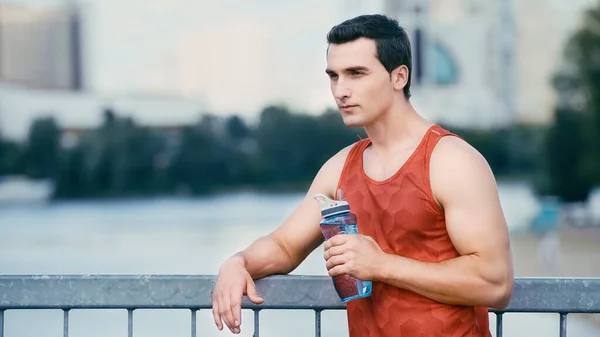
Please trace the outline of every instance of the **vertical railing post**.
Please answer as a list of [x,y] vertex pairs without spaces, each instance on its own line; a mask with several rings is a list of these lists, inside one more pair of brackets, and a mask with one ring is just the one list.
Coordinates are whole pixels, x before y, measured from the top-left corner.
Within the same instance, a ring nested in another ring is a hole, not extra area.
[[560,337],[566,337],[567,335],[567,313],[560,313]]
[[69,335],[69,313],[70,309],[63,309],[63,337],[68,337]]
[[133,337],[133,313],[134,309],[130,309],[132,308],[126,310],[128,310],[128,337]]
[[196,337],[197,319],[197,309],[192,308],[191,311],[191,337]]
[[321,309],[315,309],[315,336],[317,337],[321,337]]
[[254,332],[253,337],[259,337],[259,315],[260,309],[254,309]]
[[503,335],[503,312],[502,314],[501,312],[496,314],[496,337],[502,337]]
[[0,309],[0,337],[3,337],[4,335],[4,310],[2,309]]

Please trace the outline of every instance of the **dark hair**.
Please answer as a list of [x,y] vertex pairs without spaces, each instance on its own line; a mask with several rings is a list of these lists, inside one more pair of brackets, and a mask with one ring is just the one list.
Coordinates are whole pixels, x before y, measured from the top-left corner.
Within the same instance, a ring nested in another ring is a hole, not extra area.
[[327,42],[330,44],[341,44],[353,41],[362,38],[366,38],[373,39],[376,43],[376,47],[377,57],[386,70],[390,73],[399,66],[404,65],[408,68],[409,74],[407,83],[403,90],[406,98],[410,98],[410,88],[412,73],[411,48],[409,39],[404,29],[399,25],[397,21],[384,15],[375,14],[373,15],[362,15],[345,21],[333,27],[327,35]]

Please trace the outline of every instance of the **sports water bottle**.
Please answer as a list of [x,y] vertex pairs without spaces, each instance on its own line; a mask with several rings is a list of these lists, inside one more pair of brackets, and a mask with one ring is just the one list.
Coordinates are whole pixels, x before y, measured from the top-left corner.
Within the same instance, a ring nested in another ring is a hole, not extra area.
[[[358,234],[358,229],[356,217],[350,210],[349,204],[343,200],[333,200],[322,194],[318,194],[314,197],[321,204],[321,212],[323,219],[320,223],[321,231],[326,241],[337,234]],[[344,303],[355,299],[371,296],[372,282],[360,280],[345,274],[332,277],[334,286],[339,296]]]

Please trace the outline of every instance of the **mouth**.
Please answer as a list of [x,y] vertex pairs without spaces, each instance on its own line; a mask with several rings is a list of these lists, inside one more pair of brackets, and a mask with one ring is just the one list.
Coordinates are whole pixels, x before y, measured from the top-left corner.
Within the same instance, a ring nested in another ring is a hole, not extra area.
[[356,107],[359,105],[343,105],[339,106],[340,111],[341,110],[344,110]]

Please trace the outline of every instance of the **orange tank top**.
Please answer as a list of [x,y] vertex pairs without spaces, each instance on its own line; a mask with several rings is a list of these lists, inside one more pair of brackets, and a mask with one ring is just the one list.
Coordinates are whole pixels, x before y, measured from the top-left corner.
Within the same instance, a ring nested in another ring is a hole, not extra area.
[[[378,243],[384,252],[427,262],[438,262],[454,258],[459,255],[452,243],[446,229],[444,213],[436,202],[431,191],[429,175],[429,163],[432,151],[440,138],[453,134],[435,124],[427,132],[416,149],[402,167],[392,176],[384,181],[376,181],[367,176],[363,168],[363,152],[370,144],[370,139],[362,139],[353,146],[348,155],[338,185],[357,218],[359,233],[370,236]],[[350,337],[427,337],[490,336],[487,308],[448,305],[437,302],[413,292],[378,282],[373,282],[372,296],[347,302],[347,315]]]

